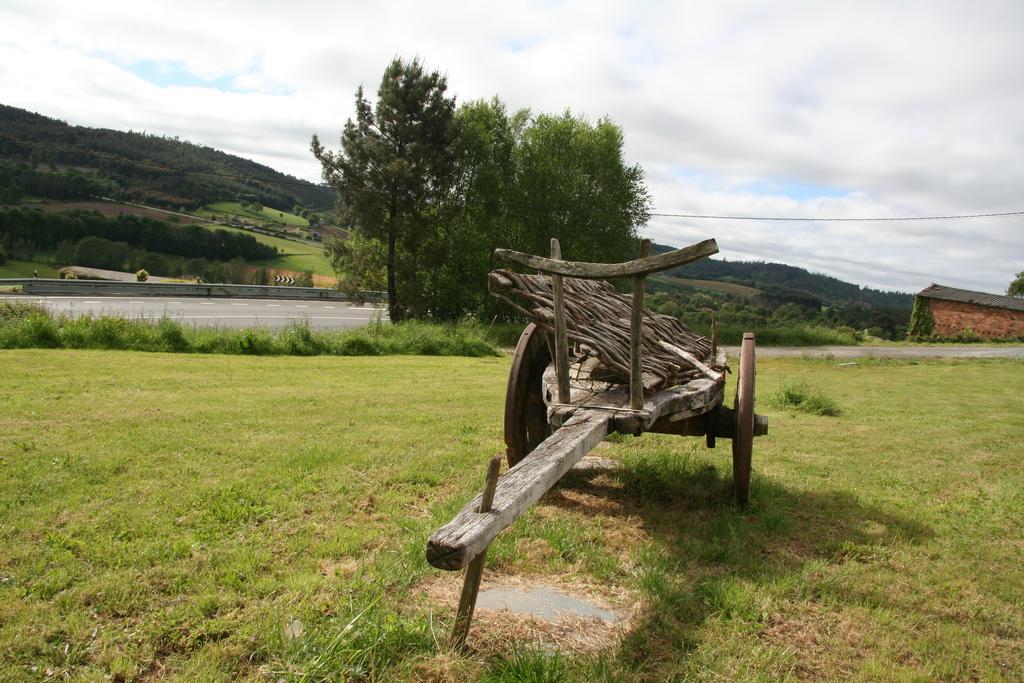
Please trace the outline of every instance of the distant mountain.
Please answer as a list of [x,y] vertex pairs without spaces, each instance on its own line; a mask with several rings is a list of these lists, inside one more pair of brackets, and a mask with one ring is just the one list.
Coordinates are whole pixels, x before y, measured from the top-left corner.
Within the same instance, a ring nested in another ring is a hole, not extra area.
[[[803,268],[777,263],[732,261],[716,259],[705,259],[673,271],[668,271],[665,275],[683,278],[721,281],[752,287],[761,291],[762,298],[781,300],[798,301],[804,305],[810,303],[809,297],[829,306],[840,306],[859,304],[881,309],[908,309],[912,306],[913,296],[905,293],[884,291],[861,286],[827,275],[812,273]],[[657,244],[651,246],[655,254],[675,248],[669,246]]]
[[102,193],[116,198],[169,207],[195,208],[218,201],[245,201],[292,212],[298,204],[315,211],[329,210],[335,203],[336,191],[279,172],[267,166],[205,146],[154,134],[77,126],[21,109],[0,104],[0,203],[17,201],[23,196],[39,196],[61,199],[85,199],[91,194]]

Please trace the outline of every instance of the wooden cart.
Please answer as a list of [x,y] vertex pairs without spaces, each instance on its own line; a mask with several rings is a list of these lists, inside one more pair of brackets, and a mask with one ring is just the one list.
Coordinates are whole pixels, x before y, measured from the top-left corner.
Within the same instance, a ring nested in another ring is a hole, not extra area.
[[[736,502],[744,506],[748,501],[753,437],[767,433],[767,419],[754,413],[755,361],[754,334],[743,335],[735,400],[732,409],[723,404],[727,361],[715,340],[692,333],[676,319],[643,309],[644,276],[702,259],[719,251],[714,239],[656,256],[648,256],[649,242],[644,240],[638,260],[615,264],[584,263],[561,260],[559,242],[553,239],[551,259],[500,249],[494,253],[498,259],[539,271],[536,275],[499,270],[490,273],[489,291],[530,321],[515,349],[506,393],[504,427],[508,472],[498,477],[500,461],[492,460],[485,491],[428,539],[426,555],[431,566],[452,571],[469,566],[456,625],[456,643],[464,642],[488,545],[556,483],[575,464],[611,432],[637,435],[648,432],[705,437],[708,447],[714,447],[717,438],[731,438]],[[632,278],[633,296],[618,293],[605,279]]]

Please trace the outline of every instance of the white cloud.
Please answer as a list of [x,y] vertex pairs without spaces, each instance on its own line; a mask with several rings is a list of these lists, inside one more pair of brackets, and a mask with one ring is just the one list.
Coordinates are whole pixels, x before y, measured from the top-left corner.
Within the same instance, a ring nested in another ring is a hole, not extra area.
[[[307,148],[313,131],[334,142],[351,110],[352,93],[361,82],[372,92],[385,65],[394,55],[417,56],[448,73],[451,90],[463,100],[499,94],[512,108],[608,115],[625,129],[628,160],[644,165],[658,210],[686,213],[846,217],[967,213],[1024,209],[1024,53],[1019,36],[1024,6],[1013,2],[657,3],[538,2],[529,4],[252,2],[231,4],[200,2],[67,3],[38,0],[4,3],[0,16],[0,101],[82,124],[165,133],[220,148],[315,181],[320,173]],[[864,284],[914,290],[932,281],[999,292],[1024,264],[1023,218],[913,223],[769,223],[653,218],[646,232],[676,245],[714,235],[729,258],[762,258],[800,265]],[[227,79],[233,91],[152,85],[130,72],[132,63],[176,63],[203,80]],[[814,187],[831,188],[815,197]]]

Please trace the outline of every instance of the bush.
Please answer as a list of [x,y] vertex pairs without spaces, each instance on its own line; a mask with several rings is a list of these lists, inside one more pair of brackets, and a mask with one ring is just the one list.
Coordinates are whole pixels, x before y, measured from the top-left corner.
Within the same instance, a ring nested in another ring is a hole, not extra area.
[[367,356],[380,355],[379,346],[366,336],[359,334],[351,334],[342,338],[336,348],[336,354],[344,356]]
[[143,282],[147,281],[149,276],[148,272],[144,269],[139,269],[136,273],[136,278],[137,282]]
[[923,337],[928,337],[932,335],[934,330],[934,318],[928,301],[926,298],[918,296],[914,300],[907,332],[908,337],[912,338]]
[[[765,327],[754,325],[729,325],[718,324],[718,345],[741,345],[743,333],[747,331],[755,332],[757,344],[761,346],[845,346],[858,345],[863,339],[863,333],[847,327],[836,329],[815,325],[804,325],[777,327]],[[710,337],[710,326],[706,324],[687,324],[692,331]]]
[[60,333],[52,318],[44,311],[37,311],[0,328],[0,343],[7,348],[59,348],[62,344]]
[[266,330],[258,329],[245,329],[238,332],[235,341],[236,353],[248,355],[271,355],[277,352],[273,339]]
[[37,304],[26,302],[4,300],[0,300],[0,330],[4,327],[21,321],[36,313],[47,315],[46,309]]
[[834,399],[819,389],[810,387],[804,382],[782,384],[780,390],[768,397],[768,403],[779,408],[790,409],[822,416],[836,416],[841,414],[841,409]]
[[284,353],[291,355],[316,355],[322,351],[324,346],[313,334],[309,326],[308,322],[291,324],[287,327],[281,337],[281,342],[284,348]]
[[0,245],[0,265],[2,265],[6,263],[7,259],[7,253],[5,249],[4,249],[2,245]]
[[191,346],[180,323],[165,317],[160,320],[156,325],[156,337],[161,350],[169,352],[186,352],[191,350]]

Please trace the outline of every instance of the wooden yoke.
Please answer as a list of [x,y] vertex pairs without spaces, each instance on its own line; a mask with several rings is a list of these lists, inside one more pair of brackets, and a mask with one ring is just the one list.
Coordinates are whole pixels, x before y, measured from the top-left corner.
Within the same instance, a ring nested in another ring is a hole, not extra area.
[[494,254],[496,259],[528,267],[550,275],[561,275],[571,277],[589,279],[604,279],[643,276],[685,265],[719,252],[715,239],[709,239],[684,248],[650,257],[641,258],[623,263],[599,263],[564,261],[546,258],[506,249],[495,249]]

